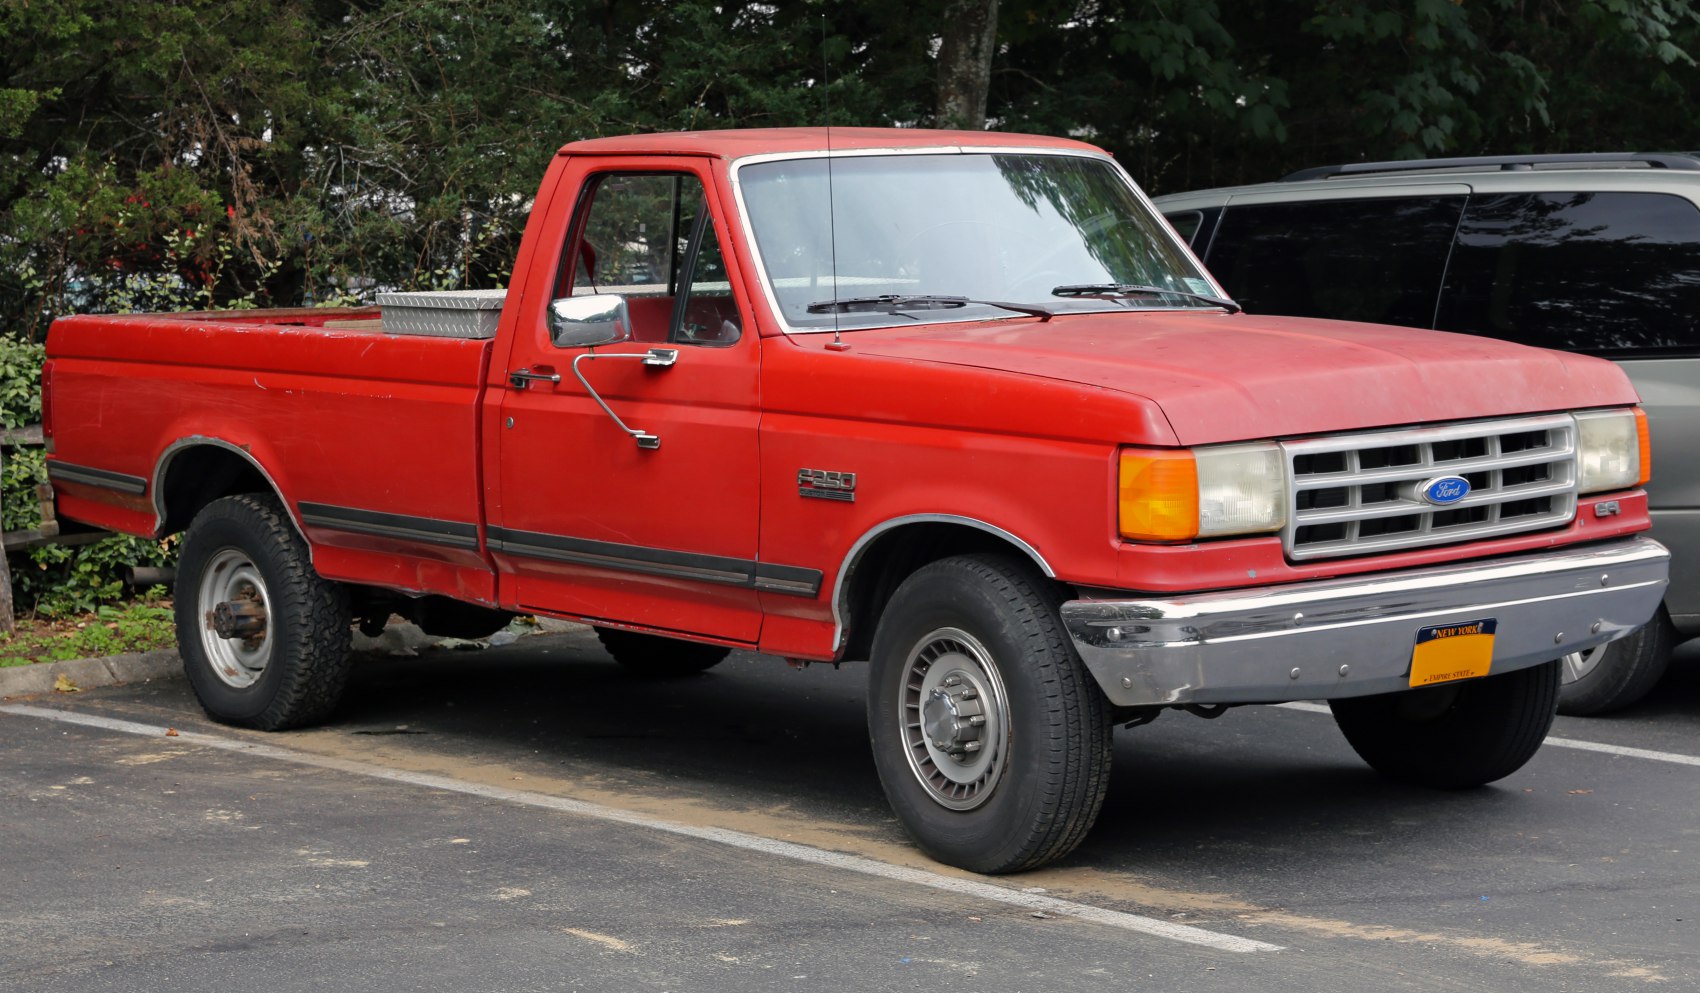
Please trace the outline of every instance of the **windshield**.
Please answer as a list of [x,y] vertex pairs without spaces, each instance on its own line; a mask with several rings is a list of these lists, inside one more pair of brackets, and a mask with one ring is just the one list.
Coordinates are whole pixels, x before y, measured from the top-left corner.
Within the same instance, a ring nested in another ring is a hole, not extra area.
[[[1115,166],[1098,158],[1065,155],[944,153],[839,157],[831,160],[830,195],[827,158],[796,159],[748,164],[738,174],[753,233],[769,283],[786,323],[798,330],[887,326],[909,320],[979,320],[1021,316],[979,301],[1025,302],[1060,312],[1124,308],[1209,309],[1213,304],[1178,294],[1214,294],[1215,289],[1175,245],[1159,218],[1146,209]],[[970,301],[968,305],[904,316],[901,308],[834,308],[833,300],[888,296],[904,298],[947,296]],[[1101,285],[1133,285],[1177,292],[1111,297],[1052,291]]]

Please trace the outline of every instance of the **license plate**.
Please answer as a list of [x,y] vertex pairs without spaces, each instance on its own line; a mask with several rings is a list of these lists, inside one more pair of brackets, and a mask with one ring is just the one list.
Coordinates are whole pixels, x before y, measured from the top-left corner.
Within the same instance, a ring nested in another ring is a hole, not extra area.
[[1490,618],[1421,628],[1417,633],[1413,650],[1409,681],[1411,687],[1427,686],[1445,682],[1488,675],[1491,666],[1493,643],[1497,625],[1496,619]]

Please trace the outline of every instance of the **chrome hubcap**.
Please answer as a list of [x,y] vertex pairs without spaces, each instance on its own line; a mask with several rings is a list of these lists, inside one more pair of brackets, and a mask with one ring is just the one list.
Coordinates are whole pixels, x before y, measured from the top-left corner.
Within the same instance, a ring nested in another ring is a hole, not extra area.
[[910,769],[936,802],[951,809],[968,810],[987,802],[1007,763],[1008,706],[1003,684],[989,652],[973,635],[956,628],[943,628],[926,635],[910,654],[903,669],[901,732]]
[[259,679],[271,657],[272,643],[269,630],[269,601],[264,579],[251,559],[239,549],[225,547],[214,554],[202,576],[197,596],[197,614],[201,619],[200,635],[203,649],[214,673],[225,684],[238,689],[250,686]]

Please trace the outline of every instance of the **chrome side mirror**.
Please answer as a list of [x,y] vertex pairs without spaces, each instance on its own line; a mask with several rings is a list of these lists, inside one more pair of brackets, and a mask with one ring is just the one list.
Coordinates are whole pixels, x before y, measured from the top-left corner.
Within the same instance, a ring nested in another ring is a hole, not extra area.
[[564,348],[589,347],[623,342],[631,339],[631,326],[627,304],[622,296],[613,293],[554,299],[549,306],[549,327],[553,345]]

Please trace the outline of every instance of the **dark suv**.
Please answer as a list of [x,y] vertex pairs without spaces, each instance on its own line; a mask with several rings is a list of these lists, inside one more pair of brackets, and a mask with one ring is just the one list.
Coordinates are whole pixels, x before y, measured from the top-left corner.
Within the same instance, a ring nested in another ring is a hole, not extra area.
[[1673,553],[1665,607],[1643,630],[1590,652],[1567,657],[1560,710],[1572,714],[1598,714],[1634,703],[1657,683],[1677,642],[1700,633],[1700,159],[1684,154],[1584,154],[1443,159],[1354,164],[1305,170],[1277,182],[1164,196],[1155,201],[1229,293],[1250,312],[1343,319],[1465,332],[1618,360],[1639,390],[1652,427],[1654,478],[1648,489],[1655,534]]

